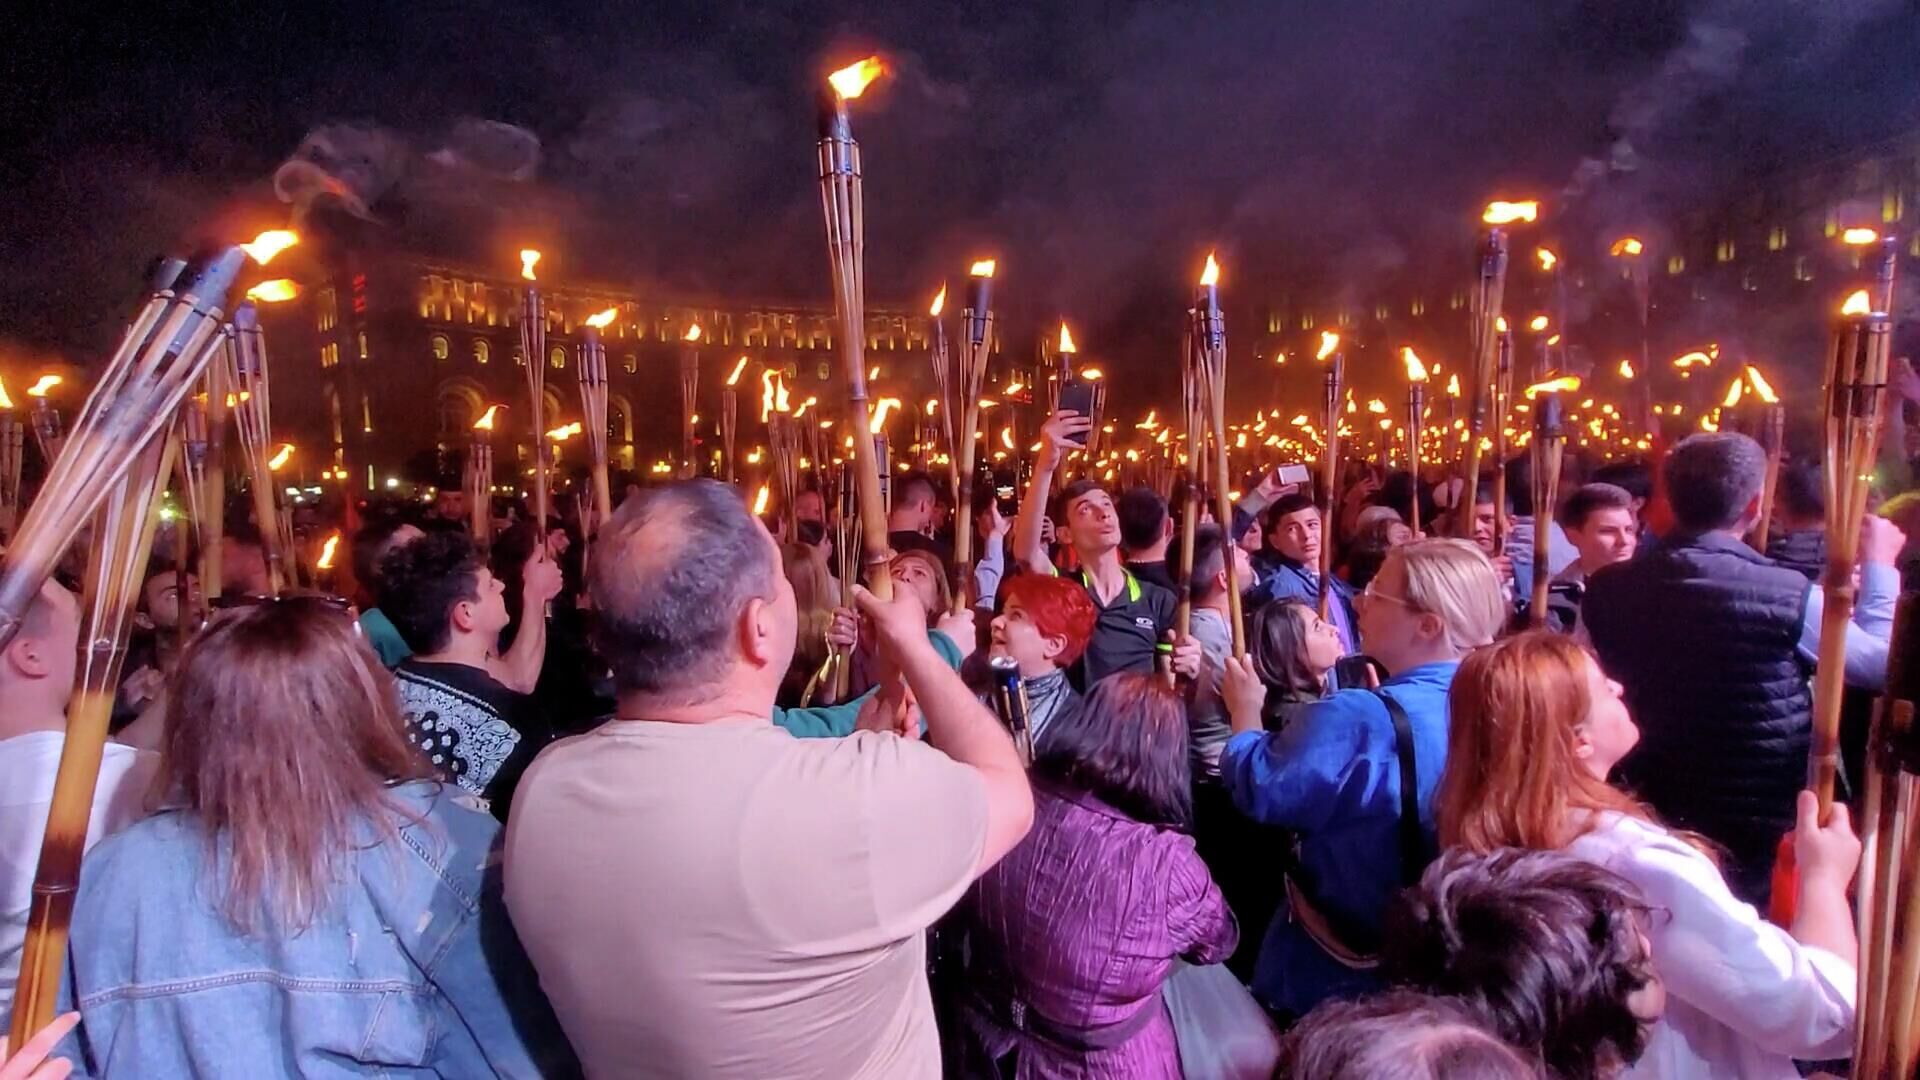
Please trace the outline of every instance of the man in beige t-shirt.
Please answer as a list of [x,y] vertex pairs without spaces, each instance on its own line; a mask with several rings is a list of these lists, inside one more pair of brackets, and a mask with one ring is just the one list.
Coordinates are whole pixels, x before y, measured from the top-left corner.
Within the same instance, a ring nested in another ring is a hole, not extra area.
[[[628,502],[599,535],[589,573],[601,649],[620,689],[618,719],[545,750],[523,779],[508,829],[505,890],[515,927],[577,1052],[592,1077],[938,1078],[939,1051],[926,979],[923,931],[1024,834],[1032,815],[1030,790],[1009,738],[928,643],[922,607],[908,596],[895,606],[861,595],[888,666],[899,671],[867,714],[862,730],[843,740],[799,740],[770,722],[774,696],[793,652],[796,617],[773,541],[729,487],[699,480],[654,490]],[[923,713],[929,746],[896,733],[916,733]]]

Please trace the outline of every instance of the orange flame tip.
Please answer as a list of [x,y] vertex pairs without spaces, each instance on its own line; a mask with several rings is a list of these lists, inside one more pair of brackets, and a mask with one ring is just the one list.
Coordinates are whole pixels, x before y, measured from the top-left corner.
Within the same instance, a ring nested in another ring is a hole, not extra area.
[[596,329],[603,329],[612,323],[618,312],[617,307],[609,307],[591,316],[584,320],[586,326]]
[[1320,336],[1320,343],[1316,356],[1316,361],[1324,361],[1335,352],[1339,345],[1341,339],[1338,333],[1330,331],[1321,331]]
[[1504,316],[1497,316],[1495,322],[1495,327],[1498,332],[1503,333],[1508,332],[1509,328],[1508,322]]
[[1780,400],[1769,382],[1755,366],[1747,365],[1745,372],[1747,380],[1756,396],[1765,404],[1771,405],[1778,404]]
[[472,426],[472,430],[485,431],[491,431],[495,429],[496,417],[502,406],[497,404],[493,404],[488,406],[484,413]]
[[880,431],[884,430],[892,412],[901,407],[902,403],[898,398],[886,397],[880,399],[875,406],[870,421],[870,428],[875,431]]
[[277,472],[287,464],[295,453],[295,447],[289,443],[280,446],[267,463],[269,470]]
[[523,249],[518,253],[521,264],[521,275],[525,280],[532,281],[537,280],[534,268],[542,257],[542,253],[533,249]]
[[739,359],[735,367],[725,381],[725,385],[731,387],[736,385],[749,361],[748,356],[742,355]]
[[240,245],[243,251],[261,265],[266,265],[281,252],[298,243],[299,237],[294,231],[282,229],[266,230],[257,235],[252,242]]
[[1207,258],[1199,283],[1203,287],[1210,287],[1217,286],[1220,273],[1220,268],[1214,254],[1210,252]]
[[1077,347],[1067,325],[1063,320],[1060,327],[1058,342],[1058,352],[1062,354],[1071,354],[1077,352]]
[[1103,378],[1103,371],[1097,367],[1086,367],[1081,370],[1080,377],[1084,381],[1097,381]]
[[879,56],[870,56],[833,72],[828,76],[828,80],[837,95],[843,100],[852,100],[860,97],[871,83],[885,72],[885,67]]
[[582,423],[576,421],[557,427],[546,432],[546,437],[555,442],[562,442],[573,436],[581,433],[583,429]]
[[1736,377],[1730,385],[1721,403],[1722,408],[1731,408],[1737,405],[1744,394],[1745,384],[1743,377]]
[[1879,235],[1876,230],[1869,228],[1849,228],[1844,231],[1842,235],[1843,242],[1848,245],[1858,246],[1869,245],[1878,241]]
[[1558,259],[1556,254],[1550,250],[1543,247],[1536,250],[1535,254],[1542,270],[1551,271],[1557,263]]
[[1381,399],[1376,398],[1368,400],[1366,407],[1368,412],[1376,414],[1384,414],[1387,408]]
[[701,326],[697,323],[693,323],[688,329],[683,336],[683,342],[696,343],[701,340],[703,332]]
[[990,278],[994,276],[996,271],[997,261],[993,259],[976,260],[971,266],[969,272],[971,276]]
[[1696,350],[1677,357],[1672,363],[1673,367],[1684,370],[1697,366],[1711,366],[1713,362],[1713,357],[1706,352]]
[[40,376],[37,380],[26,392],[27,396],[37,398],[45,397],[53,387],[62,383],[63,379],[60,375],[49,374]]
[[4,382],[0,382],[0,408],[7,409],[15,408],[15,404],[11,397],[6,390]]
[[1636,237],[1628,236],[1616,241],[1610,248],[1610,254],[1617,256],[1638,256],[1644,252],[1644,243]]
[[1524,392],[1524,397],[1531,401],[1540,394],[1578,391],[1584,381],[1578,376],[1568,375],[1544,381],[1527,387]]
[[1841,315],[1846,316],[1855,316],[1871,314],[1872,309],[1870,299],[1867,291],[1863,289],[1855,292],[1846,299],[1841,309]]
[[341,539],[341,534],[336,531],[328,536],[323,543],[320,553],[315,563],[315,569],[328,570],[333,568],[337,552]]
[[1549,326],[1550,322],[1549,317],[1543,314],[1533,317],[1529,322],[1529,329],[1536,333],[1544,330]]
[[757,491],[753,505],[753,513],[757,516],[763,515],[767,512],[770,496],[770,490],[768,485],[763,484]]
[[1451,397],[1458,398],[1461,392],[1459,379],[1457,373],[1450,376],[1446,389],[1446,393]]
[[1636,377],[1636,371],[1631,359],[1622,359],[1617,370],[1622,379],[1631,380]]
[[930,305],[929,312],[930,317],[939,317],[943,312],[947,294],[947,286],[943,284]]
[[1537,220],[1539,205],[1537,201],[1494,201],[1487,206],[1482,217],[1484,223],[1492,225],[1505,225],[1520,221],[1533,222]]
[[1426,366],[1414,350],[1410,347],[1403,347],[1401,351],[1407,375],[1410,382],[1425,383],[1428,379],[1428,372]]
[[260,303],[276,303],[294,299],[298,294],[298,285],[290,279],[273,279],[256,284],[248,289],[245,295],[246,299]]

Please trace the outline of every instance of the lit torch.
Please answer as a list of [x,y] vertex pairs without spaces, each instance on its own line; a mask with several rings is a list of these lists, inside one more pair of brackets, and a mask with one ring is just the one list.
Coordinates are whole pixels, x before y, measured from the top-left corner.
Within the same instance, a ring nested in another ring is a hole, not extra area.
[[590,538],[598,528],[610,518],[612,511],[609,470],[607,424],[607,377],[606,354],[600,333],[617,318],[618,308],[609,307],[585,319],[579,355],[578,376],[593,492],[594,515],[591,522],[582,521],[583,534]]
[[737,483],[736,439],[737,431],[737,384],[749,361],[747,356],[741,355],[723,384],[720,418],[723,456],[726,479],[729,484]]
[[[1530,625],[1537,628],[1545,625],[1550,579],[1548,544],[1556,509],[1565,437],[1561,394],[1576,392],[1583,386],[1578,376],[1560,376],[1527,387],[1523,394],[1532,404],[1535,422],[1532,444],[1533,466],[1532,470],[1534,523],[1533,575],[1529,616]],[[1504,517],[1504,509],[1496,503],[1496,518]]]
[[463,476],[470,516],[470,527],[476,542],[485,545],[490,539],[492,523],[491,509],[494,466],[492,441],[497,415],[502,406],[496,404],[488,406],[482,415],[471,427],[469,451]]
[[[1220,266],[1210,252],[1198,281],[1191,321],[1192,361],[1199,375],[1198,381],[1207,400],[1214,447],[1212,477],[1218,522],[1224,527],[1232,520],[1230,487],[1229,434],[1226,422],[1226,333],[1219,301]],[[1230,553],[1223,563],[1234,658],[1246,658],[1245,631],[1234,561]]]
[[533,515],[537,537],[544,543],[550,510],[549,479],[550,460],[548,443],[540,437],[545,428],[546,311],[534,268],[543,256],[538,250],[524,249],[519,252],[522,278],[527,282],[521,294],[520,334],[529,399],[528,430],[533,436],[535,456],[533,494]]
[[268,454],[272,441],[271,399],[268,358],[256,307],[248,301],[237,308],[231,321],[235,332],[230,351],[233,413],[249,475],[256,526],[261,530],[271,593],[278,596],[285,587],[297,583],[298,566],[287,566],[288,555],[294,551],[289,513],[283,513],[272,477],[274,455]]
[[997,267],[996,259],[974,260],[969,271],[966,305],[962,315],[951,382],[942,385],[947,426],[948,448],[956,491],[956,511],[953,517],[955,587],[951,589],[953,612],[964,611],[972,601],[974,585],[972,568],[973,520],[971,510],[977,448],[976,434],[982,407],[981,388],[992,345],[993,316],[990,305],[992,283]]
[[[820,187],[841,340],[848,401],[847,418],[852,430],[856,487],[863,534],[868,588],[881,600],[891,599],[890,551],[877,451],[869,424],[866,386],[864,296],[864,216],[860,152],[851,132],[848,102],[857,98],[885,70],[878,57],[869,57],[831,74],[820,99],[818,156]],[[956,520],[968,517],[963,506]]]
[[695,427],[696,423],[699,364],[698,346],[703,336],[703,328],[696,322],[689,326],[682,336],[682,348],[679,355],[679,381],[682,409],[682,478],[691,478],[698,473]]
[[1759,440],[1767,455],[1767,466],[1762,490],[1759,516],[1749,540],[1755,550],[1764,555],[1768,544],[1771,518],[1776,496],[1778,476],[1784,441],[1784,407],[1770,383],[1755,365],[1747,364],[1741,379],[1751,391],[1752,400],[1760,411]]
[[[1481,464],[1482,441],[1489,418],[1489,397],[1496,396],[1495,382],[1499,336],[1494,325],[1501,312],[1508,262],[1507,225],[1538,220],[1538,202],[1495,202],[1487,207],[1481,218],[1487,227],[1480,250],[1480,268],[1472,306],[1469,422],[1470,434],[1464,465],[1462,502],[1469,510],[1455,513],[1457,534],[1470,540],[1474,522],[1470,510]],[[1496,417],[1493,426],[1497,431],[1503,426]]]
[[779,486],[787,540],[798,541],[797,499],[799,488],[796,460],[799,444],[797,425],[798,415],[790,411],[789,395],[783,379],[779,373],[769,368],[761,371],[762,391],[760,417],[768,432],[768,442],[773,458],[774,477]]
[[1407,442],[1407,459],[1413,480],[1414,497],[1412,501],[1410,527],[1417,535],[1421,528],[1419,491],[1422,457],[1422,434],[1425,390],[1429,377],[1427,367],[1411,347],[1403,347],[1402,354],[1408,382],[1406,434]]
[[58,375],[49,374],[40,376],[26,391],[27,396],[33,400],[33,428],[36,444],[41,454],[43,462],[50,465],[59,455],[64,439],[60,415],[50,399],[50,392],[64,380]]
[[[1323,374],[1323,441],[1322,474],[1318,502],[1325,535],[1330,538],[1333,527],[1335,511],[1334,493],[1338,478],[1341,420],[1340,410],[1344,378],[1344,357],[1339,333],[1322,330],[1315,360],[1327,365]],[[1321,618],[1328,617],[1330,600],[1331,544],[1322,541],[1317,602]]]
[[4,388],[4,384],[0,384],[0,526],[10,538],[17,520],[21,499],[20,485],[22,469],[25,429],[14,412],[15,404]]

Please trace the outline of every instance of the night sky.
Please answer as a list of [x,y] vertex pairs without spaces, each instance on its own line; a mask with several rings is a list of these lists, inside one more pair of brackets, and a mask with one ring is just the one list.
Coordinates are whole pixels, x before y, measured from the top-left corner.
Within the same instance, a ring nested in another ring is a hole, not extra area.
[[[0,357],[60,354],[81,362],[109,343],[133,299],[146,257],[166,247],[285,220],[268,179],[308,132],[324,125],[381,150],[371,212],[402,246],[505,265],[525,240],[549,250],[552,272],[700,295],[828,299],[814,170],[812,96],[824,70],[877,49],[896,67],[855,109],[867,170],[869,294],[877,301],[917,302],[979,252],[1000,254],[1004,295],[1016,318],[1073,317],[1092,354],[1169,352],[1174,311],[1199,260],[1217,244],[1234,290],[1363,292],[1378,275],[1441,259],[1466,264],[1472,210],[1499,191],[1555,198],[1572,184],[1596,245],[1605,231],[1703,201],[1751,177],[1920,125],[1920,5],[1911,0],[1652,3],[1641,0],[1356,0],[1197,4],[1072,0],[1023,5],[936,3],[443,3],[346,0],[327,4],[194,5],[104,20],[51,8],[12,25],[0,114],[0,237],[10,270],[0,288]],[[471,122],[513,124],[539,141],[531,179],[506,178],[516,144]],[[1581,170],[1586,158],[1632,168]]]

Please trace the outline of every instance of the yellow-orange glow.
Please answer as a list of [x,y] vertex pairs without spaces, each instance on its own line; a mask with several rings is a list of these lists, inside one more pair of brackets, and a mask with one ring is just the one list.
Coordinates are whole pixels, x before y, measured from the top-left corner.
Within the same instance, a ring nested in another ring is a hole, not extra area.
[[1745,386],[1743,378],[1736,377],[1729,387],[1721,403],[1722,408],[1731,408],[1737,405],[1744,394]]
[[1376,414],[1384,414],[1387,408],[1381,399],[1376,398],[1368,401],[1366,405],[1368,412]]
[[256,284],[248,289],[245,295],[246,299],[260,303],[276,303],[294,299],[299,291],[297,284],[289,279],[273,279]]
[[[15,407],[15,404],[4,386],[4,382],[0,382],[0,409],[10,409]],[[204,394],[200,396],[204,399]]]
[[731,387],[736,385],[749,361],[748,356],[742,355],[737,362],[735,367],[725,381],[725,385]]
[[1855,292],[1847,298],[1842,307],[1841,312],[1842,316],[1856,316],[1870,314],[1872,310],[1868,292],[1863,289]]
[[767,512],[770,496],[770,490],[768,485],[763,484],[757,491],[753,505],[753,512],[756,516],[763,515]]
[[1536,249],[1535,255],[1543,271],[1551,271],[1557,263],[1558,259],[1557,255],[1545,247]]
[[48,374],[40,376],[34,384],[28,388],[26,392],[27,396],[36,398],[45,397],[53,387],[62,383],[63,379],[60,375]]
[[930,317],[939,317],[943,312],[947,294],[947,286],[943,284],[930,305],[929,312]]
[[1869,228],[1849,228],[1843,232],[1842,237],[1844,244],[1859,246],[1872,244],[1878,241],[1879,235],[1876,230]]
[[996,260],[989,259],[975,261],[970,268],[970,276],[989,278],[994,277],[996,269]]
[[1636,378],[1636,369],[1630,359],[1622,359],[1618,367],[1618,373],[1623,379],[1630,380]]
[[602,329],[610,325],[617,316],[617,307],[609,307],[589,317],[584,320],[586,326],[596,329]]
[[[760,417],[762,423],[767,423],[774,412],[786,413],[789,408],[789,395],[782,376],[773,369],[763,370],[761,378],[763,387]],[[805,409],[803,404],[801,411],[794,413],[796,420]],[[814,399],[809,399],[806,405],[811,405]]]
[[696,343],[701,340],[703,332],[701,326],[697,323],[693,323],[683,335],[682,341],[690,343]]
[[1210,252],[1207,258],[1199,283],[1203,287],[1209,287],[1218,285],[1220,269],[1214,254]]
[[1458,398],[1461,394],[1461,389],[1458,374],[1450,375],[1446,390],[1449,397]]
[[574,436],[582,433],[583,429],[581,422],[576,421],[554,428],[545,433],[550,440],[557,442],[562,442]]
[[1026,389],[1025,384],[1016,379],[1008,384],[1004,389],[1003,394],[1010,397],[1018,394],[1022,392]]
[[341,539],[341,534],[337,530],[327,537],[323,543],[320,553],[315,563],[316,569],[329,570],[334,567],[335,559]]
[[1316,354],[1316,361],[1324,361],[1334,353],[1339,346],[1341,338],[1339,334],[1331,331],[1321,331],[1320,336],[1320,345]]
[[1137,429],[1151,431],[1157,429],[1160,425],[1157,419],[1157,411],[1151,408],[1146,417],[1136,425]]
[[1505,201],[1494,201],[1487,206],[1482,217],[1483,222],[1492,225],[1505,225],[1520,221],[1533,222],[1537,220],[1538,212],[1538,201],[1509,202]]
[[1001,431],[1001,444],[1006,450],[1013,451],[1015,448],[1012,438],[1011,428],[1003,428]]
[[879,400],[876,404],[872,413],[870,424],[871,429],[875,431],[884,431],[893,411],[900,408],[902,404],[898,398],[887,397]]
[[1545,330],[1549,325],[1550,321],[1547,315],[1535,315],[1529,322],[1529,329],[1535,333]]
[[[810,396],[794,411],[793,416],[796,420],[800,419],[806,412],[810,408],[817,404],[817,397]],[[783,383],[780,388],[781,394],[784,395],[785,391]]]
[[269,460],[267,464],[270,471],[279,471],[290,461],[295,452],[295,447],[289,443],[280,446]]
[[1711,367],[1714,359],[1706,352],[1696,350],[1677,357],[1672,363],[1673,367],[1684,370],[1699,366]]
[[1067,324],[1063,321],[1060,328],[1057,347],[1057,351],[1062,354],[1071,354],[1077,352],[1077,347]]
[[1495,327],[1498,332],[1503,333],[1508,332],[1509,324],[1504,316],[1497,316],[1495,322]]
[[542,253],[534,249],[522,249],[519,253],[519,258],[521,262],[521,276],[526,280],[532,281],[537,279],[534,267],[542,257]]
[[928,398],[924,405],[923,410],[925,416],[931,418],[936,414],[939,403],[936,398]]
[[1644,252],[1644,243],[1636,237],[1628,236],[1616,241],[1610,248],[1610,254],[1617,256],[1638,256]]
[[1084,381],[1097,381],[1103,378],[1104,373],[1099,367],[1087,367],[1080,370],[1079,377]]
[[[231,392],[226,395],[226,407],[230,409],[234,408],[237,404],[247,402],[250,398],[250,392],[246,391],[241,391],[236,394]],[[28,394],[32,395],[33,391],[30,389]]]
[[1426,366],[1411,347],[1403,347],[1401,351],[1407,377],[1410,382],[1425,383],[1428,379],[1428,372]]
[[828,76],[828,80],[837,95],[843,100],[851,100],[860,97],[866,88],[886,70],[879,56],[869,56],[851,65],[833,72]]
[[1755,395],[1765,404],[1771,405],[1778,404],[1780,400],[1770,383],[1754,365],[1747,365],[1745,372],[1747,381]]
[[1289,422],[1292,425],[1298,427],[1306,427],[1310,426],[1310,422],[1309,417],[1304,412],[1293,417]]
[[1567,375],[1537,383],[1526,388],[1523,396],[1530,400],[1544,393],[1576,392],[1582,387],[1582,380],[1579,376]]
[[496,418],[498,411],[503,407],[497,404],[490,405],[478,420],[472,426],[472,430],[491,431],[495,429]]
[[298,242],[298,235],[291,230],[275,229],[265,231],[257,235],[252,242],[240,245],[243,251],[261,265],[266,265],[280,253]]

